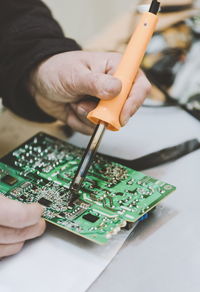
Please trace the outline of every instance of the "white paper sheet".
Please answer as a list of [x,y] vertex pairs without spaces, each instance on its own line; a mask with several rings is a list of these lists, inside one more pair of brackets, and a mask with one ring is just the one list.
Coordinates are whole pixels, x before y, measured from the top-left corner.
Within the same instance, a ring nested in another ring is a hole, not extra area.
[[59,291],[70,292],[84,292],[102,272],[116,254],[131,231],[122,231],[119,235],[114,237],[107,246],[99,246],[77,236],[53,226],[49,225],[48,230],[42,238],[33,240],[26,244],[22,252],[15,256],[0,261],[0,291],[3,292],[51,292]]

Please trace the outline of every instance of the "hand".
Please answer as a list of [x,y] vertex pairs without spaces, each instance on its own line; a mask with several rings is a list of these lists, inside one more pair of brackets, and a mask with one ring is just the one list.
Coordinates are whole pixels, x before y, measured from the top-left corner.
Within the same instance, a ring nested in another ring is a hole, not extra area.
[[[58,54],[51,57],[38,66],[31,76],[31,91],[39,107],[45,112],[73,128],[73,129],[86,134],[92,134],[94,125],[86,119],[87,114],[97,106],[98,99],[87,96],[94,96],[103,99],[111,99],[119,94],[122,86],[121,81],[111,76],[113,75],[122,55],[115,53],[94,53],[79,51]],[[121,124],[123,127],[142,104],[151,87],[143,72],[139,71],[137,77],[130,94],[125,104],[120,117]]]
[[45,228],[45,221],[41,217],[43,211],[43,207],[38,204],[25,204],[12,200],[0,195],[0,258],[12,255],[18,253],[22,248],[26,240],[34,238],[40,236],[44,232]]

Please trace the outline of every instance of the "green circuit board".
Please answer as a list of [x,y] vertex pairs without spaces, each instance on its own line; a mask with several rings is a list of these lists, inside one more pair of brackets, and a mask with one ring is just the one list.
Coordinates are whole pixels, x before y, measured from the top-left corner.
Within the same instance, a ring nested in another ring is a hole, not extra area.
[[100,244],[104,244],[114,235],[120,231],[120,229],[130,225],[137,221],[155,207],[158,203],[176,189],[171,185],[148,176],[119,164],[106,160],[102,156],[97,155],[91,167],[77,199],[71,202],[70,197],[69,186],[75,173],[82,156],[83,150],[58,139],[43,133],[39,133],[0,160],[0,194],[12,199],[16,199],[22,202],[27,203],[38,202],[45,207],[44,217],[47,221],[87,239]]

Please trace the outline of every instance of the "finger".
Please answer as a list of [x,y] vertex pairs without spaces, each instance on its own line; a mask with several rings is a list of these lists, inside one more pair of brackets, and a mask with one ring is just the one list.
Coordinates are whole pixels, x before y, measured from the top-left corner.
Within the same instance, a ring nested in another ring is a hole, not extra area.
[[98,101],[87,100],[83,100],[83,101],[78,102],[80,103],[71,104],[71,106],[73,110],[81,121],[85,124],[93,128],[96,126],[91,122],[89,121],[87,117],[89,113],[90,112],[95,108],[97,107]]
[[36,97],[35,98],[38,105],[43,111],[54,118],[64,122],[66,121],[66,117],[68,113],[69,109],[68,104],[63,102],[54,101],[45,97],[41,95],[36,95]]
[[24,242],[22,242],[18,243],[9,245],[1,245],[0,243],[0,258],[1,258],[12,255],[17,254],[22,248],[24,244]]
[[108,99],[112,98],[116,96],[120,93],[122,86],[121,81],[114,77],[108,74],[107,74],[92,72],[88,70],[88,71],[84,72],[84,74],[80,74],[76,77],[76,81],[74,83],[74,91],[76,91],[78,95],[89,95],[98,97],[101,99]]
[[94,131],[93,125],[91,126],[87,125],[80,120],[72,110],[71,113],[70,111],[67,117],[66,123],[75,130],[83,134],[90,135],[92,135]]
[[151,89],[151,85],[150,83],[143,72],[141,71],[139,71],[135,82],[133,86],[129,96],[125,104],[120,116],[120,121],[122,126],[126,125],[126,124],[131,117],[135,114],[138,109],[143,103],[145,99],[149,93]]
[[115,72],[118,65],[121,59],[121,54],[117,53],[104,53],[98,52],[100,53],[94,52],[96,53],[90,53],[90,62],[91,63],[87,64],[91,71],[94,72],[103,73],[113,75],[114,71]]
[[57,110],[55,112],[54,117],[58,119],[66,124],[74,130],[87,135],[92,135],[93,131],[94,131],[93,126],[94,125],[89,125],[85,123],[84,123],[78,118],[76,114],[73,110],[71,106],[69,104],[65,104],[63,103],[59,104],[55,103],[55,106]]
[[106,72],[107,73],[113,75],[115,73],[118,66],[120,62],[121,58],[121,54],[116,53],[112,53],[112,55],[109,59],[107,63]]
[[14,228],[22,228],[33,225],[39,222],[40,219],[44,209],[42,206],[36,203],[32,204],[26,204],[13,200],[11,200],[3,196],[0,196],[0,225],[3,226]]
[[71,105],[66,103],[60,102],[56,102],[45,98],[41,96],[38,96],[38,101],[37,101],[39,105],[44,111],[50,115],[66,124],[74,130],[82,133],[88,135],[92,135],[93,131],[93,127],[84,124],[76,115],[70,106]]
[[32,226],[23,228],[21,229],[8,228],[1,226],[0,227],[0,244],[13,244],[18,243],[41,236],[45,230],[46,224],[44,220],[45,219],[40,219],[39,223],[36,224]]

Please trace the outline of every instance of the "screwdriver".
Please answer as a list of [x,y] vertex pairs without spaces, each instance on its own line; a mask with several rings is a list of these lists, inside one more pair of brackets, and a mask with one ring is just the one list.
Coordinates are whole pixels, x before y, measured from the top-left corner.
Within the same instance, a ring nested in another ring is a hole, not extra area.
[[87,118],[92,122],[97,125],[92,136],[83,156],[82,159],[70,186],[71,198],[70,202],[72,203],[78,197],[78,193],[96,154],[103,135],[106,129],[113,131],[117,131],[121,129],[120,120],[120,114],[132,87],[148,45],[155,30],[158,19],[157,13],[158,14],[160,6],[160,2],[153,0],[150,6],[149,12],[144,12],[131,38],[123,56],[114,75],[112,75],[122,81],[122,89],[119,95],[110,100],[100,100],[96,108],[88,114]]

